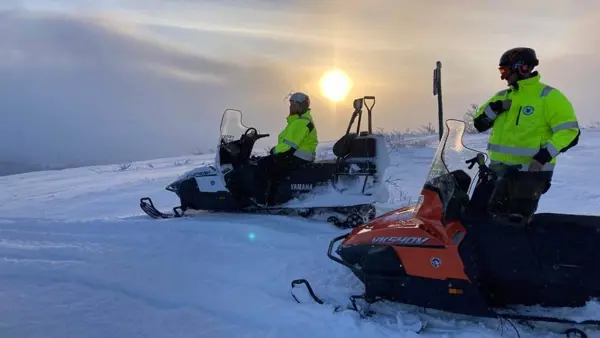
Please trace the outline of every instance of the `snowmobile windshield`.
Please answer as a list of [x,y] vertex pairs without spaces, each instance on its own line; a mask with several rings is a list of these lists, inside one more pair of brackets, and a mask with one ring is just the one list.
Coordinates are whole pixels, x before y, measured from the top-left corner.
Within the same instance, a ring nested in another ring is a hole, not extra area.
[[[470,170],[467,161],[477,156],[480,152],[467,147],[463,142],[463,137],[466,125],[464,121],[448,119],[445,124],[446,127],[435,154],[425,185],[426,188],[437,190],[443,200],[452,196],[457,188],[462,190],[466,193],[468,193],[471,182],[475,180],[478,170],[478,166],[474,165]],[[465,175],[455,174],[456,171],[462,171],[470,177],[471,181],[467,181]]]
[[221,138],[220,142],[228,143],[240,139],[244,135],[249,128],[243,124],[242,119],[242,112],[238,110],[231,109],[227,109],[223,114],[220,128],[220,132]]

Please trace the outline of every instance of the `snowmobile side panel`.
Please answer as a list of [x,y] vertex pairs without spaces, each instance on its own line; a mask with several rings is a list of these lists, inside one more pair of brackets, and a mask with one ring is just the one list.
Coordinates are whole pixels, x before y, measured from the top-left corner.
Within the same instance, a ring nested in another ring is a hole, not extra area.
[[223,184],[219,176],[215,174],[213,175],[207,176],[195,177],[197,187],[200,192],[211,193],[223,192],[227,192],[226,188]]
[[297,170],[292,171],[277,184],[277,188],[275,192],[274,204],[283,204],[294,198],[306,193],[309,193],[319,186],[326,186],[329,180],[334,174],[337,166],[333,163],[316,163],[311,163]]
[[442,280],[448,279],[465,280],[470,280],[464,271],[464,266],[458,252],[458,248],[454,246],[449,246],[445,248],[429,248],[395,247],[396,252],[403,261],[407,275]]
[[197,179],[191,178],[181,182],[178,194],[180,198],[182,207],[186,209],[203,210],[228,211],[232,211],[237,209],[237,203],[228,191],[224,191],[208,192],[200,191],[197,183]]
[[[422,247],[404,247],[400,249],[409,249],[415,251],[409,255],[398,256],[398,248],[390,245],[340,245],[337,250],[338,255],[342,258],[342,264],[351,268],[350,270],[362,281],[365,286],[364,298],[368,301],[373,302],[377,299],[382,299],[446,311],[463,313],[468,315],[487,316],[493,315],[488,309],[476,286],[462,273],[461,278],[433,278],[410,275],[407,270],[408,262],[414,259],[414,255],[428,257],[424,252],[433,250],[438,251],[446,249],[433,249]],[[440,269],[445,262],[434,259],[426,263],[434,269]],[[457,258],[459,253],[454,253]],[[437,253],[434,257],[441,256]]]
[[[344,245],[340,246],[338,253],[343,259],[351,264],[358,264],[364,272],[373,268],[369,264],[370,257],[388,249],[392,251],[397,259],[394,265],[398,260],[403,262],[400,266],[402,274],[414,277],[420,277],[441,280],[452,279],[469,281],[469,277],[464,272],[464,266],[461,260],[457,247],[431,247],[419,246],[413,247],[408,241],[418,241],[421,237],[396,237],[396,241],[404,241],[404,243],[400,242],[393,243],[389,242],[384,245],[373,244],[353,245]],[[377,272],[381,269],[395,271],[395,266],[385,266],[389,260],[382,261],[373,264],[377,266]]]

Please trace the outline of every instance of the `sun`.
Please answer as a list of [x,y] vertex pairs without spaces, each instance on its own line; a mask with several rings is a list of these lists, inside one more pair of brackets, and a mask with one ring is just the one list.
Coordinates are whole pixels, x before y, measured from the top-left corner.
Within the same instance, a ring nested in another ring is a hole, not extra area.
[[346,96],[350,90],[352,86],[352,82],[350,78],[343,72],[339,70],[333,70],[327,72],[321,77],[320,84],[322,95],[331,100],[335,102],[343,100]]

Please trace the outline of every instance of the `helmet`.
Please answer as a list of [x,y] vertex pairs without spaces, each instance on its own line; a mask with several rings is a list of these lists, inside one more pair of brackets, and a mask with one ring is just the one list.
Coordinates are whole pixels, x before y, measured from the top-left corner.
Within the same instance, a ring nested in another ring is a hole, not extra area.
[[537,58],[536,53],[532,48],[524,47],[517,47],[506,51],[501,57],[499,63],[499,67],[506,66],[510,67],[515,70],[520,64],[524,64],[532,68],[540,64]]
[[292,102],[304,103],[305,101],[309,104],[307,105],[310,106],[310,99],[308,95],[301,92],[296,92],[292,94],[291,94],[289,98],[289,101]]
[[517,47],[508,50],[501,55],[499,62],[499,69],[501,73],[501,79],[508,80],[512,83],[516,83],[516,80],[524,78],[531,73],[534,67],[539,65],[539,61],[537,58],[535,50],[527,47]]
[[300,92],[295,92],[289,96],[289,100],[290,104],[296,103],[294,106],[298,109],[294,109],[295,114],[296,113],[303,113],[310,108],[310,99],[308,95],[304,93]]

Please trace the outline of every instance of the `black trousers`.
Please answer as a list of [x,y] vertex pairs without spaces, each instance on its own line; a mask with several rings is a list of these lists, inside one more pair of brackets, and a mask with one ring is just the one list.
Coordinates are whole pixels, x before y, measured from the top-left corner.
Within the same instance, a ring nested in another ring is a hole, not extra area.
[[530,172],[520,171],[511,173],[506,176],[495,181],[483,182],[479,181],[473,193],[470,206],[471,211],[502,216],[519,216],[528,219],[534,214],[537,209],[540,198],[544,194],[550,189],[552,176],[552,172]]
[[258,201],[262,201],[261,195],[264,194],[264,203],[271,205],[277,204],[276,193],[278,185],[289,172],[295,170],[299,169],[303,166],[312,162],[301,159],[293,155],[292,151],[284,153],[275,155],[270,155],[260,158],[258,162],[257,186],[258,190],[256,196]]

